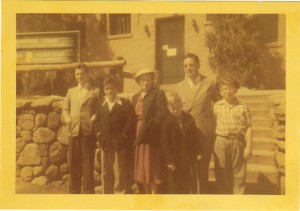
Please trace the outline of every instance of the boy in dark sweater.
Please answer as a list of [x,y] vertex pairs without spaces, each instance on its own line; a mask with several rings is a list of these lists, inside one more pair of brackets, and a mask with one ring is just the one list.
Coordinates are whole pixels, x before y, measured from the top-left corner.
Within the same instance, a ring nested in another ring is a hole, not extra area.
[[103,192],[104,194],[123,193],[127,193],[128,171],[128,149],[132,144],[132,140],[134,135],[135,125],[135,115],[133,107],[130,102],[130,101],[124,98],[118,97],[117,93],[118,89],[118,83],[113,79],[108,77],[103,83],[105,99],[101,101],[98,101],[96,112],[96,116],[97,122],[96,126],[97,138],[100,144],[101,152],[101,162],[102,172]]
[[174,194],[181,194],[196,193],[197,188],[196,169],[195,171],[196,162],[202,158],[200,154],[201,147],[200,144],[201,136],[195,124],[193,117],[189,114],[183,111],[182,110],[182,103],[180,97],[176,93],[172,93],[167,96],[170,113],[163,122],[161,134],[162,147],[168,170],[167,176],[168,180],[169,193]]

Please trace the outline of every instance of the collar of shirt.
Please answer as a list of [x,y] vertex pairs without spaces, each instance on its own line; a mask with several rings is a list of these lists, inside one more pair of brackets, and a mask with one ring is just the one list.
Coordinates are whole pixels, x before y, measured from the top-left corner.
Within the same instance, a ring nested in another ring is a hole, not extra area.
[[140,95],[142,96],[140,96],[142,100],[143,100],[145,96],[149,93],[149,91],[147,92],[142,92],[142,90]]
[[88,87],[88,82],[86,82],[86,83],[82,85],[80,84],[78,84],[78,89],[80,90],[89,88]]
[[199,87],[201,81],[201,77],[202,78],[200,74],[193,80],[189,78],[187,78],[189,84],[191,88],[195,91],[197,90],[194,90],[198,87]]
[[219,101],[219,104],[221,104],[225,105],[230,108],[231,108],[235,106],[240,104],[240,103],[235,97],[234,103],[232,104],[227,103],[225,99],[221,99],[223,100]]
[[105,98],[105,100],[102,105],[105,105],[107,103],[108,106],[110,111],[111,111],[113,106],[116,104],[122,105],[122,101],[121,101],[120,97],[117,96],[114,100],[115,101],[111,101],[107,98]]

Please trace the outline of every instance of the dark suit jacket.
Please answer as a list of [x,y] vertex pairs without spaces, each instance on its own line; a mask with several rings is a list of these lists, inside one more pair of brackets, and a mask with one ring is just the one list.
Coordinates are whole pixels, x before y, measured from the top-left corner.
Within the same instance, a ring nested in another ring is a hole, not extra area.
[[[165,94],[162,90],[156,89],[151,89],[148,93],[143,100],[143,122],[140,134],[136,139],[134,145],[139,145],[137,144],[145,143],[156,146],[160,146],[160,127],[162,122],[169,113],[167,107],[167,102]],[[140,93],[138,93],[133,96],[132,102],[134,107],[136,106]]]
[[203,140],[203,135],[200,134],[200,130],[197,129],[193,117],[189,114],[183,111],[182,116],[182,129],[174,116],[168,115],[162,125],[161,138],[163,152],[166,160],[167,164],[171,163],[175,163],[177,168],[183,167],[189,163],[194,163],[198,154],[201,154],[201,143],[199,142]]
[[134,139],[135,132],[136,118],[133,107],[129,100],[122,98],[120,98],[122,105],[118,104],[115,104],[110,112],[107,103],[103,104],[104,101],[98,101],[97,105],[96,114],[97,118],[96,125],[96,133],[99,134],[97,138],[99,140],[101,148],[104,150],[118,150],[123,148],[132,144],[132,140]]

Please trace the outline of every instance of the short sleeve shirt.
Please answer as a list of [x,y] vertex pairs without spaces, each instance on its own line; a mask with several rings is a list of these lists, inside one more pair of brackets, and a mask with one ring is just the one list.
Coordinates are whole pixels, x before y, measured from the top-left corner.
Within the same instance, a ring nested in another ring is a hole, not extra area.
[[246,129],[251,126],[251,117],[250,112],[246,105],[242,103],[237,100],[234,101],[236,102],[232,105],[228,104],[224,99],[215,103],[213,109],[216,120],[217,125],[216,128],[216,134],[222,136],[228,136],[245,135]]

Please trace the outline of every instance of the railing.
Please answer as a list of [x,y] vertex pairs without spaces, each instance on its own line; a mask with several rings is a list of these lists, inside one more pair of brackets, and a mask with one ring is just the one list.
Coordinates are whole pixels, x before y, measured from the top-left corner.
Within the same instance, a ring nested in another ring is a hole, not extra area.
[[[67,64],[60,64],[38,65],[17,65],[17,95],[56,95],[65,96],[67,89],[71,87],[77,85],[74,76],[74,69],[79,63],[69,63]],[[100,86],[102,81],[105,76],[109,75],[115,78],[119,82],[120,86],[120,91],[123,91],[124,85],[124,77],[131,77],[131,75],[123,71],[127,61],[123,60],[104,61],[98,62],[83,62],[90,70],[90,79],[92,83],[96,86]]]

